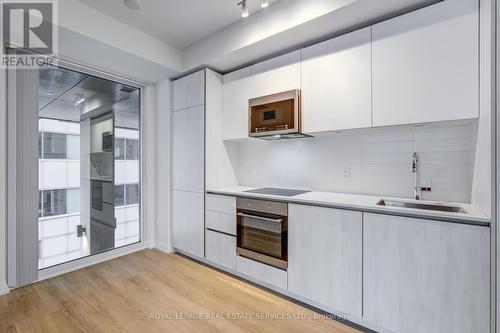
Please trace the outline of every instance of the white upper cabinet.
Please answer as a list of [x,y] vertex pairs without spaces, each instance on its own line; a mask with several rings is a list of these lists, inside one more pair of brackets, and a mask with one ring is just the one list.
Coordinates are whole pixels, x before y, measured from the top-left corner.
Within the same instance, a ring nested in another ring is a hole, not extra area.
[[310,133],[345,129],[371,127],[371,28],[366,28],[302,49],[302,100],[303,132]]
[[223,76],[223,95],[222,128],[222,136],[223,140],[240,139],[248,138],[248,101],[250,97],[251,77],[251,67],[247,67],[237,71],[229,73]]
[[378,126],[473,118],[478,117],[478,0],[447,0],[437,4],[409,13],[373,26],[373,126]]
[[251,94],[250,98],[260,97],[285,91],[296,89],[300,89],[300,51],[296,51],[256,64],[252,66],[251,90]]
[[184,109],[204,104],[204,91],[205,71],[201,70],[173,82],[173,111]]

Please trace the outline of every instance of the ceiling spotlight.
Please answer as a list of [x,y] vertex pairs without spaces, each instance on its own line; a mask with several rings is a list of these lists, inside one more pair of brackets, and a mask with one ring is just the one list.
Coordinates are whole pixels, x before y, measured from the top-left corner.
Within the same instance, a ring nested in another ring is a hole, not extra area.
[[126,7],[132,10],[136,10],[140,9],[140,7],[136,0],[124,0],[123,2]]
[[265,8],[269,7],[269,1],[267,0],[262,0],[261,4],[261,8]]
[[241,6],[242,11],[241,12],[241,17],[245,18],[249,16],[249,12],[247,4],[247,0],[243,0],[236,5]]

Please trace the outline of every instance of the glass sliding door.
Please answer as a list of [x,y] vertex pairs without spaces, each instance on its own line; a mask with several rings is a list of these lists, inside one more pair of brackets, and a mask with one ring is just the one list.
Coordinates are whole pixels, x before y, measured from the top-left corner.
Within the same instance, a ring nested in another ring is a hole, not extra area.
[[140,89],[64,68],[48,66],[40,68],[39,86],[39,269],[45,268],[140,241],[140,95]]

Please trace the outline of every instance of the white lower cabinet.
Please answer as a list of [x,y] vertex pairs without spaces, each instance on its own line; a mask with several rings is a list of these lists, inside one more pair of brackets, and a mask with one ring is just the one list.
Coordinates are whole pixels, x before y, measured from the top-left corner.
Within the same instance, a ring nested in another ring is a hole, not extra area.
[[202,258],[204,257],[204,194],[200,193],[172,190],[172,213],[173,235],[173,243],[175,248],[188,254]]
[[476,226],[374,214],[364,214],[364,304],[363,319],[367,321],[396,332],[407,333],[431,333],[435,332],[472,333],[489,333],[490,317],[490,270],[489,266],[490,236],[489,228]]
[[231,235],[236,236],[236,215],[217,212],[207,210],[205,216],[205,222],[206,228],[211,229],[215,231],[226,233]]
[[288,261],[288,290],[292,293],[342,312],[358,317],[362,316],[362,213],[342,210],[289,204]]
[[206,229],[206,259],[209,261],[221,266],[232,270],[236,270],[236,238],[237,237]]
[[255,280],[263,282],[266,284],[285,290],[287,289],[287,271],[282,270],[241,256],[236,256],[236,269],[238,272],[248,276]]

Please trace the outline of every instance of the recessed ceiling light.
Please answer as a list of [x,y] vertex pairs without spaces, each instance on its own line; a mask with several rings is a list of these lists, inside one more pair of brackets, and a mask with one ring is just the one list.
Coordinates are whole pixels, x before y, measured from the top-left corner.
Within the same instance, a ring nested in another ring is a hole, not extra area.
[[85,101],[85,99],[81,93],[77,93],[75,94],[74,105],[77,106],[80,104]]
[[265,8],[269,7],[269,3],[268,0],[262,0],[261,4],[261,8]]
[[124,5],[128,8],[132,10],[139,10],[140,8],[140,7],[136,0],[124,0]]

